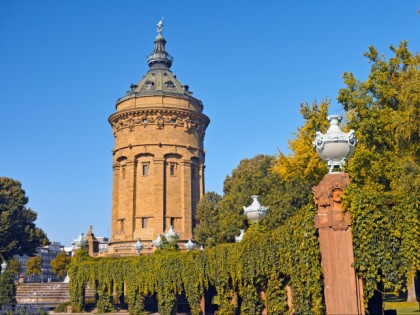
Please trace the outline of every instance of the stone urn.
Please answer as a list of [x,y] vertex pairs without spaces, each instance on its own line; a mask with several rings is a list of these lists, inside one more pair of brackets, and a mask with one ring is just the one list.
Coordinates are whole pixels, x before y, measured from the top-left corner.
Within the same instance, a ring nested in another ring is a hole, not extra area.
[[68,274],[68,271],[66,275],[66,276],[63,282],[64,283],[70,283],[70,278]]
[[86,244],[86,241],[84,237],[84,233],[80,233],[80,234],[77,238],[73,240],[73,242],[77,249],[83,248]]
[[133,246],[134,249],[139,255],[144,246],[143,245],[140,241],[140,239],[137,239],[137,241]]
[[7,267],[8,266],[6,261],[4,260],[2,264],[1,265],[1,274],[2,274],[6,271]]
[[185,244],[184,245],[185,249],[188,251],[192,250],[194,249],[196,244],[191,241],[193,240],[189,239],[189,241]]
[[179,234],[175,232],[174,233],[173,226],[169,226],[169,231],[164,234],[165,237],[168,242],[170,242],[174,241],[179,238]]
[[327,118],[330,123],[330,127],[324,135],[319,131],[316,132],[316,138],[313,144],[318,154],[322,160],[326,161],[329,169],[329,173],[334,173],[337,167],[341,173],[343,170],[343,166],[347,160],[354,152],[357,142],[353,129],[346,133],[345,133],[340,129],[339,124],[343,118],[339,115],[329,115]]
[[235,236],[235,242],[241,242],[244,236],[245,232],[245,231],[244,229],[240,229],[240,234],[239,236]]
[[160,235],[159,233],[157,239],[152,241],[153,245],[157,248],[161,248],[163,244],[163,241],[161,237],[161,233]]
[[250,197],[252,197],[253,201],[251,205],[247,207],[243,207],[245,215],[249,218],[248,219],[255,223],[264,219],[266,216],[268,212],[269,208],[261,205],[258,200],[259,195],[254,195]]

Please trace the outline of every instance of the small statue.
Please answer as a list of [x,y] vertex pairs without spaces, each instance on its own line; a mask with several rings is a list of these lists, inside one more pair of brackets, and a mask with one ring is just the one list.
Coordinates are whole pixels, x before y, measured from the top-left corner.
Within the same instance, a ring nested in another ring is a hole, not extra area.
[[159,129],[163,129],[164,124],[164,120],[161,114],[162,113],[158,113],[156,117],[155,122],[158,130]]
[[163,26],[163,21],[164,17],[162,17],[162,18],[158,23],[156,27],[157,27],[157,31],[161,36],[162,32]]

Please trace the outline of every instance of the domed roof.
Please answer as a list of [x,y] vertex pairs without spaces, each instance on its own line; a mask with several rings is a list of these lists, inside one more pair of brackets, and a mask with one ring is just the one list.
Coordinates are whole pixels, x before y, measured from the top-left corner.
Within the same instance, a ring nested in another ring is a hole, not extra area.
[[165,50],[166,41],[162,34],[163,21],[159,21],[157,26],[158,34],[154,41],[155,45],[154,49],[147,59],[150,69],[137,84],[132,84],[129,90],[125,96],[117,100],[117,104],[134,97],[138,97],[160,95],[164,95],[192,99],[201,102],[193,97],[188,85],[182,84],[170,70],[174,58]]

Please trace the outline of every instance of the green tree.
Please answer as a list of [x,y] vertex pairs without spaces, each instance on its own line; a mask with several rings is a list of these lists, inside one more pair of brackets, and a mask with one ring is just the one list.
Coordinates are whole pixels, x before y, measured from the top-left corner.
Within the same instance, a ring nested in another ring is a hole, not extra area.
[[65,278],[70,264],[71,262],[71,257],[67,255],[65,251],[62,251],[51,261],[52,271],[58,278],[63,279]]
[[329,100],[322,100],[319,105],[316,101],[311,104],[304,103],[300,105],[300,112],[304,120],[303,126],[299,128],[293,139],[289,141],[289,148],[291,152],[288,156],[280,151],[277,161],[273,168],[273,172],[279,174],[281,181],[280,185],[282,197],[281,202],[281,207],[289,213],[293,213],[299,208],[308,204],[312,198],[311,190],[313,186],[317,184],[328,170],[326,165],[319,157],[313,147],[313,141],[315,138],[316,131],[325,131],[328,127],[328,122],[326,119],[330,102]]
[[8,268],[9,272],[15,276],[19,276],[22,270],[22,267],[20,261],[15,258],[8,260],[8,265],[7,270]]
[[219,217],[220,219],[218,204],[221,200],[221,196],[215,192],[207,192],[201,199],[197,207],[196,216],[198,223],[194,231],[194,235],[197,241],[207,247],[208,246],[210,247],[215,245],[216,241],[215,237],[219,232]]
[[30,258],[29,258],[26,265],[27,266],[27,270],[26,272],[28,276],[42,275],[42,258],[39,256],[34,256]]
[[36,227],[35,222],[38,214],[25,206],[28,202],[28,198],[23,190],[19,181],[4,177],[0,177],[0,255],[7,260],[16,255],[33,255],[39,245],[45,245],[48,241],[46,234],[40,229]]
[[338,101],[343,105],[347,115],[348,127],[354,129],[359,140],[359,145],[347,168],[352,180],[346,192],[346,206],[352,216],[353,235],[355,246],[355,270],[363,279],[366,298],[372,297],[379,281],[386,290],[400,290],[404,282],[404,277],[408,277],[408,283],[412,283],[411,279],[420,268],[420,190],[420,146],[419,141],[420,129],[420,55],[409,52],[407,42],[403,42],[397,47],[390,46],[393,56],[388,60],[372,46],[365,55],[371,64],[370,72],[366,81],[358,81],[352,73],[344,73],[344,81],[347,86],[339,91]]
[[249,206],[252,202],[251,195],[260,195],[259,201],[263,205],[269,207],[269,214],[261,223],[269,229],[275,228],[284,222],[292,213],[289,208],[283,206],[283,197],[284,187],[281,186],[281,179],[279,175],[271,171],[276,161],[275,156],[265,155],[258,155],[251,159],[245,159],[241,160],[239,166],[233,170],[231,176],[227,176],[224,182],[224,195],[218,204],[219,220],[218,234],[214,236],[216,243],[229,242],[234,240],[235,235],[239,235],[239,229],[246,228],[250,225],[244,213],[243,206]]
[[14,281],[14,276],[9,270],[5,270],[0,276],[0,310],[3,310],[5,308],[13,308],[15,307],[17,303],[16,298],[16,287]]

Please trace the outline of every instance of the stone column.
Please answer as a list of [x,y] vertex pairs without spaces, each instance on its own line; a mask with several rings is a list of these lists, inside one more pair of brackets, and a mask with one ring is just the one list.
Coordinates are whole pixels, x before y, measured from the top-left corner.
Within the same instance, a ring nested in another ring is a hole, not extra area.
[[126,218],[124,225],[125,236],[124,238],[129,240],[133,239],[134,231],[134,227],[135,220],[134,218],[135,214],[134,201],[136,188],[135,190],[135,161],[131,161],[126,163],[125,178],[125,195],[124,197],[125,201],[125,210],[124,208],[125,215],[122,217]]
[[192,201],[191,182],[192,184],[191,177],[191,162],[185,160],[180,164],[182,165],[181,184],[181,202],[182,224],[182,232],[181,239],[188,240],[186,239],[192,238]]
[[155,223],[154,230],[156,234],[160,234],[164,232],[165,228],[165,193],[166,195],[165,186],[165,160],[162,158],[156,158],[153,160],[154,166],[154,176],[155,180],[154,185],[155,185],[154,190],[154,198],[155,196],[154,205],[154,219]]
[[199,192],[200,200],[203,195],[204,195],[205,191],[205,186],[204,177],[205,165],[203,164],[201,164],[197,167],[199,167]]
[[117,232],[118,208],[119,191],[120,171],[120,165],[118,164],[114,164],[113,167],[113,182],[112,203],[112,212],[111,233],[111,240],[109,241],[115,241],[114,237]]
[[321,262],[324,278],[324,291],[326,306],[326,313],[335,315],[354,314],[364,314],[362,281],[358,279],[352,266],[354,260],[350,214],[342,211],[341,200],[341,195],[344,189],[349,183],[349,176],[345,173],[331,173],[325,175],[322,181],[316,186],[312,190],[315,202],[318,208],[315,220],[315,228],[318,229],[321,257]]

